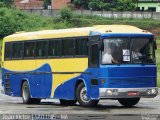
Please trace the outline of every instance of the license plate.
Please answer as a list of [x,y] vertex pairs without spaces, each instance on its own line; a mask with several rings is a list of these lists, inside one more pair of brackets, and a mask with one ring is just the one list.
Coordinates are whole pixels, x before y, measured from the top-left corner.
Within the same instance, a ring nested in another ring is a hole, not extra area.
[[138,96],[139,94],[139,92],[131,91],[132,92],[128,92],[128,96]]

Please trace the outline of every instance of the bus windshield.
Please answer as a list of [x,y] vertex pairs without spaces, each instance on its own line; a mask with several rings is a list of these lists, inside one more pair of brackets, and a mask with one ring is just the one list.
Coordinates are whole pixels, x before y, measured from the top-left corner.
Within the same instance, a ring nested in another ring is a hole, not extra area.
[[153,40],[148,38],[113,38],[108,38],[103,40],[104,46],[102,47],[104,47],[102,51],[102,64],[116,64],[114,63],[123,64],[154,64],[155,62],[155,52],[153,46]]

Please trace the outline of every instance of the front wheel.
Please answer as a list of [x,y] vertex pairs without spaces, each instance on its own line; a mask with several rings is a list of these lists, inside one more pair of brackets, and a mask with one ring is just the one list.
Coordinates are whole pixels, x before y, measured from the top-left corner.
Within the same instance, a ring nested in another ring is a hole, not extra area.
[[86,88],[84,84],[85,83],[80,83],[77,88],[76,92],[76,96],[77,100],[78,101],[80,105],[89,107],[96,106],[98,104],[99,100],[92,100],[87,98],[87,93]]
[[127,107],[131,107],[135,105],[139,102],[140,98],[120,98],[122,99],[118,99],[119,103],[124,106]]

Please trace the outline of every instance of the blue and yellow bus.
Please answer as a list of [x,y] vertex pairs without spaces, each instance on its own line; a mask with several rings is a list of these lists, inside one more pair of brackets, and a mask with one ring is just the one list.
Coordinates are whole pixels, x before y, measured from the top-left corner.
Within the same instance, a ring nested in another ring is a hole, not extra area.
[[97,105],[100,99],[114,99],[118,100],[120,104],[130,107],[137,104],[142,97],[149,98],[153,98],[158,94],[158,90],[156,80],[156,63],[155,56],[156,42],[153,34],[145,30],[140,29],[136,27],[127,25],[98,25],[91,27],[77,28],[57,30],[48,30],[32,32],[24,32],[18,33],[5,37],[3,41],[2,56],[2,85],[4,89],[4,93],[9,96],[22,97],[23,103],[27,104],[40,103],[41,99],[52,98],[59,99],[61,104],[66,105],[73,105],[77,102],[83,106],[93,106]]

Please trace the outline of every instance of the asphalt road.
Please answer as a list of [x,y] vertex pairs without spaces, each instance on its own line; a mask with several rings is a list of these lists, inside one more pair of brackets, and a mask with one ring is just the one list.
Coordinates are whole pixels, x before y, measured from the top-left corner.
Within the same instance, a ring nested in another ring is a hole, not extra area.
[[100,100],[100,101],[97,107],[91,108],[87,108],[79,106],[78,102],[75,106],[62,106],[59,104],[59,100],[51,99],[41,100],[41,104],[35,105],[24,105],[22,102],[21,98],[17,98],[11,97],[1,94],[0,95],[0,120],[5,119],[3,120],[10,119],[9,120],[13,119],[15,120],[16,116],[16,115],[20,115],[18,119],[26,119],[43,120],[60,119],[87,120],[91,119],[100,120],[104,119],[115,120],[128,120],[126,119],[135,120],[160,120],[160,93],[157,97],[153,98],[142,98],[138,104],[134,107],[130,108],[126,108],[122,106],[115,100]]

